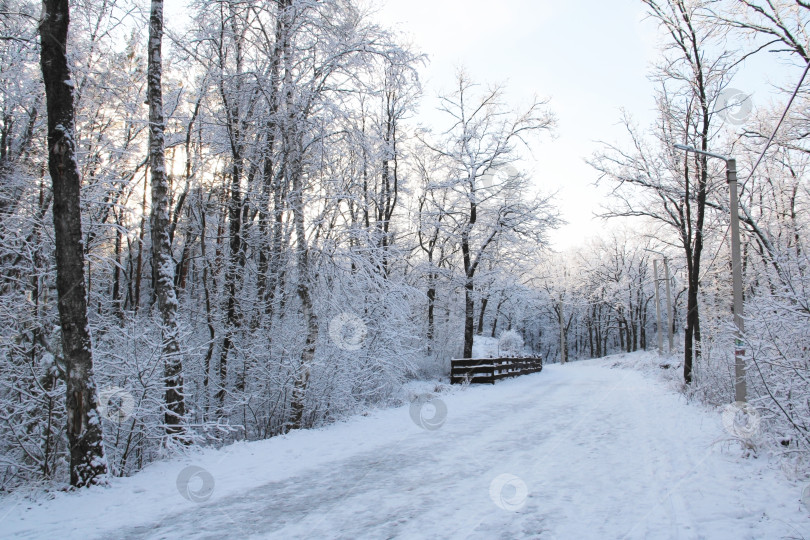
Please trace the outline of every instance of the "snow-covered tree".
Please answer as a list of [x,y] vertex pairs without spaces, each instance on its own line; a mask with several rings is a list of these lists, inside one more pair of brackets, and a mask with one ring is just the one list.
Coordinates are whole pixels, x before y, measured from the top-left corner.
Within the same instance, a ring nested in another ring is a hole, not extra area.
[[66,388],[67,430],[70,458],[70,484],[80,487],[106,482],[107,470],[97,392],[94,377],[92,348],[88,317],[87,294],[85,282],[80,202],[81,179],[76,158],[77,153],[74,122],[74,84],[67,61],[67,39],[70,16],[68,0],[47,0],[44,5],[43,19],[40,25],[42,74],[45,85],[48,122],[48,162],[54,196],[53,211],[56,257],[56,280],[62,347],[62,359]]

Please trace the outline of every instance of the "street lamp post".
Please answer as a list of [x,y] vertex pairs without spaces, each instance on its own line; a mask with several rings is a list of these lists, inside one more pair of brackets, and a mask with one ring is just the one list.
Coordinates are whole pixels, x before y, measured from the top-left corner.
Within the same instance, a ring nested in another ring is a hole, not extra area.
[[700,150],[688,145],[675,144],[674,147],[687,152],[691,152],[721,159],[726,163],[726,171],[730,194],[730,222],[733,292],[733,315],[737,330],[735,338],[735,401],[740,402],[746,402],[746,388],[744,364],[745,351],[743,341],[744,328],[743,311],[742,284],[740,243],[739,222],[738,207],[739,209],[736,168],[736,159]]

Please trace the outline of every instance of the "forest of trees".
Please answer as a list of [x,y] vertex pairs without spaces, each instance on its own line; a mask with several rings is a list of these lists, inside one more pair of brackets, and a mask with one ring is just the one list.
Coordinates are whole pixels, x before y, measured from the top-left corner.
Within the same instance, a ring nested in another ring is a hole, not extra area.
[[660,23],[663,47],[650,75],[657,85],[655,125],[640,127],[625,115],[626,139],[588,158],[600,183],[612,189],[604,213],[625,223],[575,249],[550,250],[547,233],[562,223],[553,198],[525,167],[525,153],[555,131],[554,101],[533,100],[520,109],[510,105],[504,89],[459,70],[455,85],[441,96],[436,126],[416,121],[422,97],[419,72],[428,60],[396,33],[381,27],[356,0],[194,0],[188,4],[188,28],[179,34],[163,23],[163,0],[0,1],[0,491],[41,480],[93,484],[109,475],[127,475],[184,447],[261,439],[330,422],[374,405],[393,403],[406,380],[446,378],[450,358],[472,355],[474,335],[497,337],[509,329],[521,334],[527,351],[554,362],[655,348],[657,331],[653,262],[667,254],[677,351],[668,362],[683,370],[686,393],[716,405],[734,402],[728,195],[723,163],[673,149],[674,142],[737,157],[740,175],[749,401],[761,412],[774,446],[797,458],[810,455],[810,267],[807,253],[810,92],[801,90],[752,178],[748,175],[777,125],[794,88],[777,89],[780,98],[738,122],[729,122],[725,91],[748,55],[772,55],[788,63],[797,83],[808,63],[810,6],[798,0],[643,0],[651,17]]

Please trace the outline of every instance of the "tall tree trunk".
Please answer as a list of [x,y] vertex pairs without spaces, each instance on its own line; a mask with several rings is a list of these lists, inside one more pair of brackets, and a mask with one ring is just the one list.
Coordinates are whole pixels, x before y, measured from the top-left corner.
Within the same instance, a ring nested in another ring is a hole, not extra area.
[[[692,260],[688,266],[689,274],[688,278],[689,282],[687,324],[690,328],[686,332],[685,340],[694,341],[694,358],[700,357],[700,326],[698,300],[701,260],[704,242],[703,234],[706,204],[708,196],[708,172],[706,155],[695,155],[699,168],[697,178],[696,215],[694,227],[694,242],[691,250]],[[703,54],[699,47],[700,41],[692,25],[691,17],[687,17],[683,2],[678,4],[689,31],[692,58],[694,63],[695,89],[698,95],[701,117],[701,130],[697,133],[703,153],[708,151],[710,132],[710,116],[709,102],[706,91],[708,84],[704,77]],[[688,385],[692,380],[692,343],[685,343],[684,380]],[[687,188],[685,200],[689,201],[689,193]]]
[[[288,54],[290,43],[287,19],[290,15],[290,0],[281,0],[278,5],[274,46],[271,59],[270,89],[267,98],[269,106],[268,119],[265,126],[265,140],[263,172],[259,213],[259,227],[262,246],[260,250],[257,275],[258,302],[264,305],[264,312],[272,318],[274,297],[278,279],[281,257],[284,188],[282,178],[283,169],[275,160],[276,134],[278,127],[278,116],[280,104],[281,63],[283,55]],[[270,194],[273,190],[273,219],[271,224],[269,210]]]
[[[186,130],[185,149],[185,187],[177,202],[169,231],[169,244],[172,245],[174,237],[184,204],[189,194],[192,177],[192,165],[193,161],[192,150],[192,134],[204,94],[204,92],[200,92]],[[176,265],[175,280],[176,296],[186,289],[188,274],[191,263],[190,259],[193,248],[194,235],[191,227],[187,227],[182,254]],[[189,208],[185,212],[187,217],[191,218],[193,210]]]
[[[145,231],[146,197],[146,185],[144,186],[141,209],[142,214],[139,231],[138,244],[138,251],[135,272],[135,282],[133,304],[133,310],[136,315],[139,311],[141,296],[141,290],[143,266],[143,251]],[[146,184],[146,177],[143,182]]]
[[507,297],[501,296],[501,297],[497,305],[492,324],[490,337],[495,339],[496,335],[498,322],[501,308]]
[[428,306],[428,310],[427,314],[428,318],[427,337],[427,354],[430,355],[433,349],[433,343],[435,331],[434,310],[435,312],[436,289],[434,284],[435,278],[432,273],[429,277],[429,281],[430,285],[427,291]]
[[380,202],[377,219],[377,225],[379,232],[378,246],[381,250],[380,266],[381,274],[387,278],[389,271],[389,252],[394,240],[393,235],[390,230],[391,222],[398,200],[399,179],[398,174],[399,165],[397,145],[398,114],[397,107],[400,97],[397,91],[396,74],[396,69],[393,64],[387,67],[385,98],[385,130],[383,138],[384,144],[384,157],[382,161],[382,168],[380,192]]
[[226,391],[227,379],[228,355],[233,346],[237,331],[241,325],[241,317],[236,298],[240,267],[239,260],[242,249],[241,228],[241,215],[242,201],[240,191],[240,177],[241,167],[235,162],[232,167],[231,188],[230,199],[228,207],[229,233],[229,241],[230,251],[225,274],[226,309],[225,334],[220,356],[219,375],[219,388],[216,396],[220,415],[224,414],[224,403]]
[[297,159],[292,159],[292,172],[293,176],[290,202],[294,215],[294,222],[297,245],[296,249],[298,272],[297,294],[301,302],[303,316],[306,327],[306,339],[304,347],[301,353],[301,361],[294,385],[292,403],[292,416],[291,429],[299,429],[303,427],[303,417],[305,406],[306,389],[308,385],[311,365],[315,355],[318,330],[318,320],[313,308],[310,290],[310,272],[309,253],[304,219],[303,188],[299,167],[297,165]]
[[207,210],[205,205],[202,200],[202,193],[199,193],[200,219],[200,234],[201,240],[200,244],[202,264],[202,284],[204,295],[206,314],[206,322],[209,334],[209,341],[207,351],[204,360],[204,372],[203,379],[204,403],[203,418],[208,421],[210,410],[210,398],[208,389],[211,364],[211,360],[213,356],[216,337],[210,292],[213,285],[209,286],[209,273],[211,265],[206,252],[206,236],[207,224],[206,220]]
[[121,321],[123,316],[121,297],[121,289],[122,261],[121,257],[122,243],[121,217],[119,211],[113,210],[115,213],[117,225],[114,250],[115,258],[115,265],[113,270],[112,303],[113,314]]
[[182,370],[177,313],[178,304],[174,284],[174,263],[171,252],[169,204],[169,187],[165,169],[164,121],[162,103],[161,75],[162,69],[161,49],[163,18],[163,0],[151,0],[148,53],[149,146],[151,178],[151,210],[150,219],[155,290],[161,315],[162,357],[164,367],[165,399],[166,408],[164,414],[165,430],[168,435],[176,435],[182,432],[182,421],[185,414]]
[[[463,358],[472,358],[472,352],[474,340],[474,277],[476,268],[472,260],[471,235],[477,220],[477,205],[474,197],[471,196],[469,206],[470,208],[468,222],[462,231],[461,238],[461,247],[465,276],[465,304],[464,337]],[[474,173],[471,173],[473,180],[470,181],[471,185],[471,191],[474,191]]]
[[567,362],[569,357],[568,350],[567,328],[566,327],[564,315],[564,305],[561,299],[557,306],[557,310],[560,328],[560,363],[563,364]]
[[53,188],[53,212],[57,276],[56,280],[66,378],[67,433],[70,457],[70,484],[77,487],[105,483],[107,470],[94,376],[83,263],[83,249],[80,208],[80,194],[81,182],[76,157],[73,84],[67,63],[66,48],[69,19],[69,0],[44,0],[44,14],[40,25],[41,45],[40,59],[47,101],[49,165]]
[[310,286],[311,273],[308,241],[306,235],[304,197],[303,199],[304,183],[302,166],[303,154],[302,134],[298,131],[298,110],[295,105],[294,96],[295,85],[292,79],[293,62],[291,50],[287,48],[284,52],[284,91],[286,111],[286,122],[284,136],[284,149],[286,156],[286,163],[291,189],[289,197],[289,204],[293,212],[294,227],[296,239],[296,257],[298,277],[297,294],[301,303],[303,319],[306,326],[306,340],[301,354],[299,367],[294,385],[291,407],[292,411],[291,429],[302,429],[306,395],[310,374],[310,370],[316,351],[316,342],[319,329],[317,316],[313,308]]
[[[244,134],[241,107],[242,91],[241,78],[243,71],[243,37],[237,24],[235,15],[232,11],[229,15],[230,29],[225,18],[221,21],[220,40],[224,43],[226,33],[230,32],[235,40],[235,76],[236,86],[231,93],[226,88],[224,73],[220,78],[219,89],[226,116],[226,125],[231,152],[230,200],[228,206],[229,236],[229,245],[230,251],[225,273],[226,310],[225,333],[220,357],[219,374],[219,388],[216,396],[220,415],[224,415],[224,409],[227,381],[229,352],[233,348],[237,333],[242,324],[242,314],[237,298],[237,293],[243,268],[245,263],[243,235],[243,203],[241,187],[244,164]],[[221,69],[225,68],[228,56],[221,50],[219,60]]]
[[488,295],[482,298],[479,312],[479,316],[478,323],[476,331],[477,335],[483,335],[483,330],[484,318],[486,309],[488,302]]
[[473,299],[474,285],[473,278],[468,275],[465,284],[465,311],[464,334],[464,341],[463,358],[472,358],[472,354],[474,337],[474,297]]
[[692,382],[693,361],[694,355],[695,333],[696,323],[698,323],[698,305],[697,294],[698,290],[697,286],[692,284],[690,275],[689,277],[690,281],[687,293],[687,305],[686,322],[684,334],[684,380],[687,385]]

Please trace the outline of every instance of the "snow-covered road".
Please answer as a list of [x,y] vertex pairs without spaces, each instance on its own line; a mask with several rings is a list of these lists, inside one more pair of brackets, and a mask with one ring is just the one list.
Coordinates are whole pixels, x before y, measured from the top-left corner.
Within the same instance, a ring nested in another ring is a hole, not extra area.
[[[153,465],[134,477],[115,481],[112,487],[76,494],[61,494],[54,500],[39,504],[6,502],[0,505],[0,534],[24,538],[407,538],[558,538],[562,539],[655,538],[762,539],[810,536],[810,517],[800,500],[803,485],[790,483],[766,458],[741,458],[737,445],[729,443],[718,414],[688,403],[661,383],[630,369],[610,369],[610,359],[548,367],[541,373],[439,396],[447,410],[446,422],[437,429],[422,429],[412,420],[409,407],[380,411],[323,429],[292,433],[288,436]],[[202,502],[188,501],[177,490],[178,473],[189,464],[206,471],[188,486],[192,494],[200,490],[205,479],[215,482],[210,498]]]

